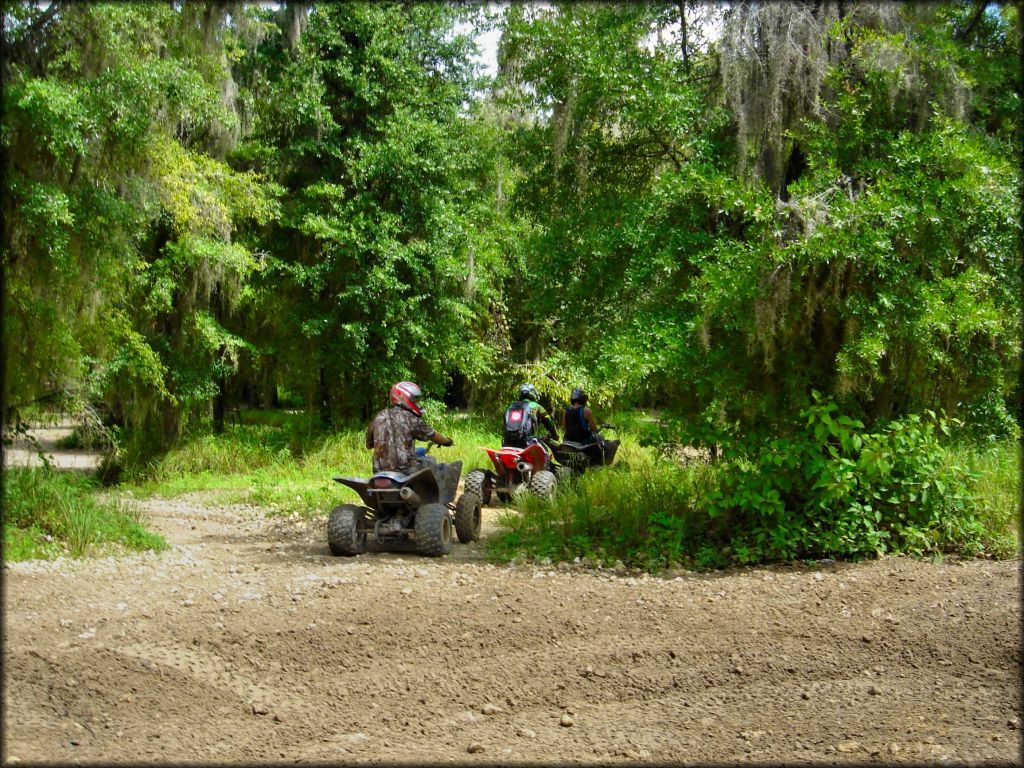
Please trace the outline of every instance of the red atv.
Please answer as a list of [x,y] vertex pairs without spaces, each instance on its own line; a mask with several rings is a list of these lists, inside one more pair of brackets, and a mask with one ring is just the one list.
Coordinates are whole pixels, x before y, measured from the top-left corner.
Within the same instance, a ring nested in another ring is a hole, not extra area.
[[525,488],[529,492],[544,498],[549,498],[553,495],[557,481],[554,473],[547,468],[551,466],[551,452],[540,439],[532,438],[527,448],[503,447],[498,449],[484,448],[494,466],[494,471],[483,469],[472,470],[465,478],[464,492],[474,494],[485,505],[489,505],[493,492],[499,501],[508,502],[518,490]]

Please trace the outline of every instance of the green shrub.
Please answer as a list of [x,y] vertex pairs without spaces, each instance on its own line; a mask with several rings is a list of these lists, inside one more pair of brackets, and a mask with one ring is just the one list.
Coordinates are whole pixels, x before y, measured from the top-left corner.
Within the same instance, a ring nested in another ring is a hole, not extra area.
[[491,543],[491,553],[500,560],[519,556],[622,564],[654,570],[682,565],[703,570],[741,564],[823,557],[858,558],[891,551],[921,555],[955,551],[968,555],[1012,556],[1016,552],[1019,446],[1007,440],[985,451],[972,444],[953,449],[942,442],[957,424],[931,413],[912,415],[868,431],[862,423],[839,413],[835,403],[816,397],[803,411],[800,427],[783,437],[753,436],[726,446],[727,459],[713,464],[691,460],[685,465],[663,457],[674,454],[660,445],[644,448],[627,439],[621,466],[589,472],[577,481],[560,484],[555,499],[547,501],[525,495],[517,504],[520,513],[502,516],[500,533]]
[[802,411],[803,427],[786,436],[744,445],[743,458],[731,460],[722,487],[709,496],[711,515],[727,517],[737,534],[731,547],[741,547],[745,558],[752,562],[800,557],[863,557],[894,551],[915,554],[981,548],[993,537],[982,522],[982,505],[974,493],[975,472],[944,449],[939,436],[949,436],[952,422],[929,412],[922,416],[913,414],[868,433],[861,422],[838,413],[838,406],[815,395],[814,402]]

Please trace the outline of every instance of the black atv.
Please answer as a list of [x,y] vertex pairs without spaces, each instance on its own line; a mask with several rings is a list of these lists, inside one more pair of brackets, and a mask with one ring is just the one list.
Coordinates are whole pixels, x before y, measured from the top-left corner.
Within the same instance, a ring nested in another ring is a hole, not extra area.
[[352,556],[365,552],[369,534],[379,548],[405,548],[411,544],[423,555],[437,557],[448,554],[451,548],[453,526],[460,542],[468,543],[479,539],[481,527],[481,500],[475,493],[465,492],[454,502],[462,466],[462,461],[440,464],[427,453],[429,449],[419,448],[416,468],[409,475],[391,471],[378,472],[367,479],[352,477],[333,477],[335,481],[354,489],[365,505],[344,504],[331,511],[327,526],[328,544],[333,555]]
[[[550,445],[555,461],[560,465],[560,469],[567,470],[571,475],[576,476],[583,474],[588,468],[604,466],[612,464],[620,444],[620,440],[604,440],[603,444],[599,442],[584,444],[568,441]],[[617,430],[612,424],[600,424],[602,430]]]

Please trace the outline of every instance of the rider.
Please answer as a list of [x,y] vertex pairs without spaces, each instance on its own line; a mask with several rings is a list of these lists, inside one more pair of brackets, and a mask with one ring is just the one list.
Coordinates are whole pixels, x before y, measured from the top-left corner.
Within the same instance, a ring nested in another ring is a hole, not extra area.
[[[600,448],[600,463],[610,464],[619,446],[619,440],[607,440],[598,432],[598,428],[591,409],[587,407],[588,397],[583,388],[577,387],[570,394],[570,406],[563,411],[561,418],[561,425],[565,440],[586,446],[597,444]],[[595,454],[594,459],[598,458]]]
[[390,393],[391,406],[378,413],[366,431],[365,443],[367,448],[373,450],[373,472],[397,471],[408,475],[415,467],[416,459],[415,440],[429,441],[439,445],[453,446],[453,440],[430,427],[423,418],[418,402],[422,396],[421,388],[410,381],[402,381],[392,387]]
[[502,447],[526,448],[531,441],[539,442],[535,434],[538,421],[544,425],[552,441],[558,441],[558,433],[554,422],[546,411],[537,401],[539,397],[536,388],[531,384],[527,383],[520,386],[517,400],[506,411],[502,443]]

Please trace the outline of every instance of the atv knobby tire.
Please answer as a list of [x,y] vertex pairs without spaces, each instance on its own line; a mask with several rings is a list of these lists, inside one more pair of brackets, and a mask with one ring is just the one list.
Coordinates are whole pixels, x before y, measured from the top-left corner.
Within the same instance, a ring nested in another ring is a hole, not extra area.
[[353,556],[365,552],[367,535],[365,525],[365,510],[361,507],[351,504],[346,504],[335,508],[331,513],[327,524],[328,543],[332,554],[340,556]]
[[432,503],[421,506],[416,515],[415,525],[416,547],[418,552],[427,556],[438,557],[448,554],[451,548],[453,535],[452,526],[447,507],[441,504]]
[[550,498],[554,495],[557,479],[553,472],[543,470],[533,475],[527,487],[529,491],[535,495],[546,499]]
[[455,512],[455,528],[459,541],[466,544],[479,540],[481,529],[481,501],[475,492],[467,491],[457,500]]
[[478,497],[483,505],[490,505],[492,493],[492,481],[490,476],[487,471],[478,469],[469,472],[464,481],[464,491],[467,493],[475,493]]

